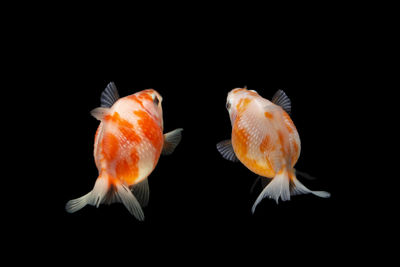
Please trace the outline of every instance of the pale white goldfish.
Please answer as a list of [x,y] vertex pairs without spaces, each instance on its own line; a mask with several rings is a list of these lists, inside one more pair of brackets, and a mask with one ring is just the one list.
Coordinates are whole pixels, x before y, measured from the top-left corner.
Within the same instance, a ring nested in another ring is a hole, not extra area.
[[288,114],[291,110],[291,101],[283,91],[279,90],[273,97],[272,102],[260,96],[256,91],[243,88],[237,88],[229,92],[227,99],[227,108],[229,113],[232,126],[232,133],[231,140],[226,140],[217,144],[217,148],[224,158],[233,161],[241,161],[248,169],[262,177],[267,178],[272,178],[272,180],[262,191],[256,200],[252,208],[253,214],[256,207],[261,200],[266,197],[275,199],[278,204],[279,197],[283,201],[290,200],[291,195],[304,194],[310,193],[325,198],[330,197],[330,193],[323,191],[311,191],[298,181],[294,167],[299,157],[301,148],[299,135],[295,126]]
[[101,107],[94,109],[91,113],[95,118],[101,121],[95,136],[94,149],[94,156],[99,175],[92,191],[82,197],[69,201],[66,205],[67,212],[73,213],[88,205],[98,206],[102,203],[110,204],[116,202],[122,202],[132,215],[141,220],[145,219],[141,206],[147,206],[149,199],[149,189],[147,179],[156,166],[161,153],[170,155],[181,140],[181,128],[163,135],[163,129],[162,98],[158,92],[152,89],[147,89],[120,99],[114,83],[110,83],[103,92],[101,96]]

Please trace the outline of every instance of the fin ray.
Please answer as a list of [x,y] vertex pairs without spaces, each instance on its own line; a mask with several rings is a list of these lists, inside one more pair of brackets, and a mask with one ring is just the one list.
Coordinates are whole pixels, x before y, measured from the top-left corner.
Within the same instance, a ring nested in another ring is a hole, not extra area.
[[275,104],[281,106],[289,115],[291,112],[291,101],[287,95],[285,94],[283,90],[279,89],[274,95],[271,102],[272,102]]
[[115,82],[110,82],[106,87],[102,93],[101,96],[100,101],[101,99],[101,107],[109,108],[119,99],[119,95],[116,87],[114,83]]
[[293,177],[293,184],[291,188],[291,195],[295,195],[308,194],[310,193],[323,198],[328,198],[330,197],[330,193],[325,191],[313,191],[304,186],[296,177]]
[[239,161],[233,149],[233,147],[230,139],[219,142],[216,146],[217,146],[217,149],[224,159],[234,162],[238,162]]
[[134,185],[131,190],[134,195],[137,199],[142,207],[146,207],[148,205],[150,192],[148,183],[148,179],[147,178],[145,179],[139,183]]
[[122,202],[131,214],[135,216],[140,221],[144,220],[144,215],[139,203],[135,197],[129,189],[123,184],[119,182],[115,183],[115,187],[110,185],[109,178],[105,177],[99,177],[96,182],[92,191],[83,196],[79,198],[68,201],[65,208],[68,213],[73,213],[78,211],[87,205],[99,207],[100,204],[105,203],[110,204],[116,202]]
[[164,134],[164,145],[162,150],[162,154],[164,155],[168,155],[172,154],[175,149],[180,142],[182,137],[182,136],[181,132],[184,130],[182,128],[178,128],[168,133]]
[[282,201],[286,201],[290,200],[289,182],[289,178],[286,170],[283,170],[275,176],[272,180],[263,190],[257,198],[252,208],[252,213],[254,213],[256,207],[261,201],[263,199],[267,197],[272,198],[278,203],[280,197]]
[[263,189],[270,183],[272,179],[267,177],[262,176],[258,176],[251,187],[250,192],[251,193],[253,193],[254,190],[256,185],[260,180],[261,184],[261,185]]

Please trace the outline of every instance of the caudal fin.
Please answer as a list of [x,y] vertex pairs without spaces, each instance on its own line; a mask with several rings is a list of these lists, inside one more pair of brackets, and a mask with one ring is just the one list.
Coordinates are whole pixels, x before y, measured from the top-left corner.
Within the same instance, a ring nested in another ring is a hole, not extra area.
[[131,214],[135,216],[140,221],[144,220],[144,215],[139,203],[128,187],[123,184],[119,182],[113,183],[111,187],[108,178],[104,177],[99,177],[96,181],[95,185],[92,191],[83,196],[79,198],[68,201],[65,207],[66,211],[70,213],[73,213],[81,209],[87,205],[90,205],[98,207],[101,203],[106,203],[110,204],[116,202],[122,202]]
[[292,183],[291,190],[291,195],[294,195],[307,194],[311,193],[317,196],[324,198],[328,198],[330,197],[330,193],[325,191],[314,191],[310,190],[303,185],[294,175],[292,178],[293,185]]
[[267,197],[274,199],[278,203],[279,196],[282,200],[283,201],[290,200],[290,194],[289,179],[288,174],[286,170],[283,170],[276,175],[269,184],[265,187],[257,198],[252,208],[252,213],[254,213],[256,207],[261,201],[263,199]]
[[291,178],[289,178],[289,174],[287,170],[283,170],[278,173],[272,180],[263,190],[257,198],[252,208],[252,213],[254,213],[256,207],[261,201],[263,199],[267,197],[274,199],[277,204],[280,197],[282,201],[289,201],[291,195],[295,195],[306,194],[311,193],[317,196],[325,198],[330,198],[330,193],[323,191],[313,191],[306,188],[303,184],[298,181],[294,173],[291,174]]

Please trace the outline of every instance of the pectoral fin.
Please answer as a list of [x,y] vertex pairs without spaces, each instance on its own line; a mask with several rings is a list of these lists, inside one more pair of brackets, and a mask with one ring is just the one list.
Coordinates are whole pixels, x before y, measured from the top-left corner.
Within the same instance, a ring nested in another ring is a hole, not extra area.
[[162,152],[163,155],[168,155],[172,154],[176,147],[180,142],[182,137],[180,133],[184,130],[182,128],[178,128],[168,133],[164,134],[164,144]]
[[93,117],[100,121],[102,121],[104,117],[108,114],[109,108],[99,107],[94,109],[90,112]]
[[232,145],[231,140],[226,140],[219,142],[217,145],[217,149],[221,154],[223,158],[234,162],[238,162],[239,161],[236,156]]

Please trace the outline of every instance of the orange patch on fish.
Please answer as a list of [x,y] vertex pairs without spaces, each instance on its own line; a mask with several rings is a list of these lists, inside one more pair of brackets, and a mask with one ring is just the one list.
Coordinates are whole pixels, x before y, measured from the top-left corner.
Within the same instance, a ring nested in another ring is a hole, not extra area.
[[233,90],[232,94],[233,93],[234,94],[238,93],[242,91],[245,91],[246,89],[241,88],[239,89]]
[[130,160],[124,158],[124,159],[119,160],[116,164],[116,173],[117,177],[125,181],[128,185],[132,185],[136,179],[137,179],[139,174],[139,170],[138,166],[139,156],[137,151],[134,147],[130,152]]
[[279,143],[283,146],[284,144],[284,140],[283,133],[279,130],[277,131],[279,139]]
[[250,170],[259,175],[267,177],[274,177],[275,175],[275,171],[274,173],[273,167],[270,162],[267,156],[264,161],[258,161],[254,159],[251,159],[247,157],[246,157],[242,159],[245,166],[249,168]]
[[294,132],[294,128],[295,130],[296,128],[293,122],[288,114],[284,111],[282,113],[285,118],[286,129],[287,128],[289,132],[290,133]]
[[266,112],[264,113],[265,117],[266,117],[270,119],[273,119],[273,114],[269,112]]
[[141,107],[144,108],[142,101],[142,99],[141,99],[136,95],[135,94],[133,95],[128,96],[125,98],[135,101],[140,104]]
[[125,120],[122,120],[119,126],[119,129],[121,133],[125,138],[131,142],[138,143],[142,140],[141,139],[140,137],[136,132],[132,124]]
[[241,98],[238,103],[236,107],[237,111],[240,113],[244,111],[249,103],[251,102],[251,99],[249,98]]
[[138,98],[142,100],[146,100],[153,101],[153,99],[151,95],[150,96],[150,92],[151,92],[153,91],[148,89],[143,91],[141,92],[143,93],[138,94]]
[[107,133],[103,136],[102,143],[102,153],[104,157],[107,161],[111,161],[115,159],[119,150],[119,141],[117,137],[113,134],[111,133]]
[[299,152],[299,148],[297,143],[295,142],[293,142],[294,152],[297,154]]
[[249,135],[247,132],[245,128],[240,128],[236,126],[236,127],[233,128],[232,137],[232,141],[235,149],[235,153],[236,153],[243,156],[247,154],[248,146],[247,148],[248,144]]
[[258,96],[258,93],[257,93],[253,91],[247,91],[248,95],[253,96]]
[[270,141],[271,143],[270,136],[267,134],[266,134],[261,143],[259,147],[262,154],[263,153],[267,150],[267,147],[268,149],[271,145]]
[[108,115],[104,118],[108,121],[115,123],[118,128],[118,129],[125,138],[131,142],[139,143],[141,140],[140,136],[138,135],[134,129],[133,125],[127,120],[121,118],[118,112],[114,112],[112,115]]
[[285,142],[283,133],[279,130],[276,132],[278,133],[280,148],[281,151],[285,153]]
[[291,159],[292,161],[292,168],[296,162],[297,159],[299,155],[299,148],[298,144],[294,141],[292,142],[294,151],[293,151]]
[[156,149],[158,154],[158,152],[162,150],[161,149],[163,145],[163,136],[162,131],[160,127],[154,119],[146,112],[142,110],[137,110],[133,112],[135,113],[134,114],[139,117],[138,122],[138,124],[141,129],[143,133]]

